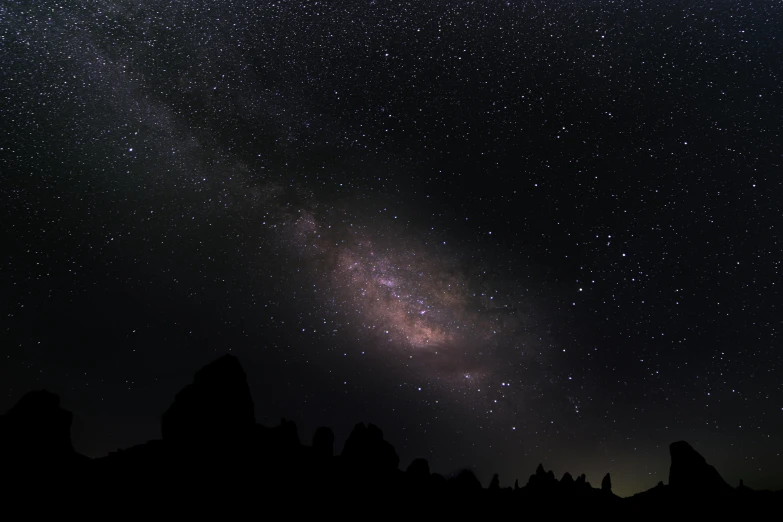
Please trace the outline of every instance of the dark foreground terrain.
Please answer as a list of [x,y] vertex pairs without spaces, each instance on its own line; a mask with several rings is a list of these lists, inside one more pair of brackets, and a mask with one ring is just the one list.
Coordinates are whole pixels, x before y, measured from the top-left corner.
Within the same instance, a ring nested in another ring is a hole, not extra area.
[[685,441],[670,444],[671,463],[669,482],[624,499],[612,494],[610,475],[606,475],[597,489],[582,475],[557,478],[540,464],[524,485],[500,489],[496,475],[487,489],[467,470],[448,479],[430,470],[426,460],[416,459],[402,472],[396,451],[375,425],[357,424],[338,456],[334,452],[334,435],[329,428],[318,428],[310,446],[301,444],[295,424],[285,420],[273,429],[255,423],[253,402],[244,372],[237,358],[226,355],[201,369],[162,416],[162,438],[93,460],[73,451],[70,434],[72,414],[60,407],[58,396],[46,391],[30,392],[0,419],[0,468],[2,472],[2,513],[19,516],[46,512],[78,517],[93,507],[112,519],[141,511],[149,516],[205,515],[207,510],[253,517],[296,517],[302,515],[348,518],[364,518],[505,515],[518,519],[526,514],[607,516],[675,517],[711,514],[729,516],[766,513],[774,518],[783,501],[783,492],[755,491],[741,485],[733,488]]

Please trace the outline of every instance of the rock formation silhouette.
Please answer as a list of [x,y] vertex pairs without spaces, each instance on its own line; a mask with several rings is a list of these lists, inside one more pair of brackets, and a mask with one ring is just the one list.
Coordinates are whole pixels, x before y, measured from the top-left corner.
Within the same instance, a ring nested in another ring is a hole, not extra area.
[[465,469],[460,471],[460,472],[448,481],[453,490],[462,494],[470,494],[482,489],[481,483],[472,471],[467,469]]
[[415,478],[426,478],[430,476],[430,470],[428,461],[426,459],[418,458],[413,460],[406,470],[406,472],[410,477]]
[[602,480],[601,485],[601,490],[607,492],[611,492],[612,487],[610,474],[608,473],[607,473]]
[[670,445],[671,464],[669,475],[669,486],[674,492],[682,494],[702,494],[720,493],[730,490],[730,486],[726,483],[715,468],[707,463],[703,456],[698,453],[686,441],[678,441]]
[[399,457],[391,444],[384,440],[382,432],[378,427],[373,424],[366,426],[362,423],[358,423],[346,441],[341,457],[348,463],[357,467],[376,470],[383,472],[397,470],[399,463]]
[[334,435],[332,430],[327,427],[318,427],[313,438],[313,445],[314,454],[319,458],[325,459],[333,457],[334,453]]
[[71,413],[61,408],[59,396],[46,391],[30,392],[0,418],[0,464],[7,477],[28,478],[11,483],[5,498],[19,500],[26,491],[32,503],[49,489],[74,499],[85,491],[112,507],[131,502],[180,506],[183,501],[195,507],[227,498],[240,505],[261,497],[277,506],[327,512],[337,498],[350,498],[351,505],[365,505],[386,515],[397,508],[403,514],[406,501],[417,507],[431,505],[464,517],[469,509],[493,506],[514,513],[519,505],[532,509],[568,508],[595,509],[600,513],[657,514],[665,515],[689,502],[703,512],[713,506],[724,515],[732,505],[746,512],[753,507],[780,505],[783,492],[758,492],[744,485],[732,489],[698,452],[683,440],[670,445],[671,463],[668,485],[659,485],[624,500],[614,495],[609,472],[603,478],[600,489],[593,489],[583,473],[574,478],[566,471],[560,481],[540,463],[524,487],[515,479],[514,487],[501,488],[498,474],[494,474],[486,490],[473,472],[465,469],[447,479],[431,471],[426,459],[414,459],[403,473],[399,468],[399,456],[375,424],[356,423],[340,454],[335,456],[333,430],[322,426],[316,430],[311,446],[302,446],[296,424],[283,418],[277,427],[258,426],[245,373],[236,357],[226,355],[200,369],[161,418],[162,440],[153,440],[94,460],[77,454],[70,443]]
[[0,416],[0,461],[5,467],[22,464],[28,465],[44,463],[60,465],[71,464],[80,457],[73,449],[70,432],[72,420],[72,413],[60,407],[60,397],[45,390],[27,392],[5,415]]
[[202,368],[196,373],[192,384],[188,385],[179,392],[170,408],[162,415],[161,430],[164,441],[176,444],[205,447],[221,444],[248,433],[255,425],[254,405],[245,373],[237,358],[231,355],[225,355]]

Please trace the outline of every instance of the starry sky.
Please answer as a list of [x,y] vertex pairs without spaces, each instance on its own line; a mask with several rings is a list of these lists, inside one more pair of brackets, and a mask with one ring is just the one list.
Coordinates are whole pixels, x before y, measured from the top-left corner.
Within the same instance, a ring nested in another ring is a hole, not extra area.
[[594,484],[611,471],[615,492],[625,496],[668,480],[668,443],[685,438],[735,486],[742,477],[750,488],[783,487],[783,367],[781,307],[783,152],[783,5],[779,0],[478,0],[472,1],[300,0],[97,0],[92,2],[0,1],[0,245],[0,410],[5,410],[32,388],[55,391],[74,414],[75,449],[94,457],[160,436],[159,417],[198,368],[227,351],[238,356],[246,368],[260,423],[294,419],[305,442],[319,424],[334,427],[339,447],[356,421],[376,422],[400,455],[403,468],[415,457],[427,457],[433,470],[446,474],[471,466],[485,484],[498,471],[503,486],[526,479],[540,461],[557,473],[585,473]]

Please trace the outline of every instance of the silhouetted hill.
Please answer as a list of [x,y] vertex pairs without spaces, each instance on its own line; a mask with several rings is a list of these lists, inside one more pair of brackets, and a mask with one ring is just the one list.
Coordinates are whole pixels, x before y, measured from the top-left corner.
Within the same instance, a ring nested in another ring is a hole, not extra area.
[[671,463],[669,482],[623,500],[612,493],[612,479],[607,472],[599,489],[593,488],[582,473],[575,479],[568,471],[558,480],[540,464],[524,486],[504,487],[496,474],[486,490],[471,470],[463,470],[447,479],[431,470],[426,459],[415,459],[403,473],[399,468],[399,456],[376,425],[357,423],[339,454],[335,457],[333,432],[324,426],[316,430],[311,446],[302,445],[295,423],[283,419],[278,427],[256,425],[253,403],[243,368],[236,358],[227,354],[198,371],[192,383],[177,394],[173,404],[162,416],[162,440],[154,440],[92,460],[77,454],[72,448],[70,433],[72,414],[60,407],[59,397],[47,391],[29,392],[0,419],[0,456],[8,502],[45,498],[56,493],[71,500],[89,490],[90,498],[111,510],[126,505],[152,505],[197,511],[204,506],[244,509],[249,506],[323,513],[366,506],[365,516],[415,512],[421,516],[431,512],[466,516],[473,508],[515,515],[520,509],[547,512],[553,509],[605,514],[610,513],[675,515],[688,505],[701,511],[736,509],[738,514],[781,503],[783,492],[757,492],[743,485],[732,489],[688,442],[678,441],[670,445]]

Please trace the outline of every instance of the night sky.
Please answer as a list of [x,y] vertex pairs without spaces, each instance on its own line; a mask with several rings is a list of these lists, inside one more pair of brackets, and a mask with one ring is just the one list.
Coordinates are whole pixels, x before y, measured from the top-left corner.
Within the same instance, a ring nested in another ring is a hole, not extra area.
[[403,469],[414,457],[425,457],[440,474],[472,466],[485,486],[496,471],[503,486],[525,481],[540,461],[556,472],[586,473],[594,485],[609,471],[617,494],[627,495],[668,480],[668,443],[685,438],[733,485],[783,488],[782,214],[783,176],[783,2],[742,0],[276,1],[254,0],[0,1],[0,412],[32,388],[57,392],[74,415],[74,448],[94,457],[160,436],[159,417],[199,367],[230,351],[245,365],[260,422],[274,426],[282,416],[295,421],[306,443],[319,424],[334,427],[338,449],[356,421],[375,422],[398,451]]

